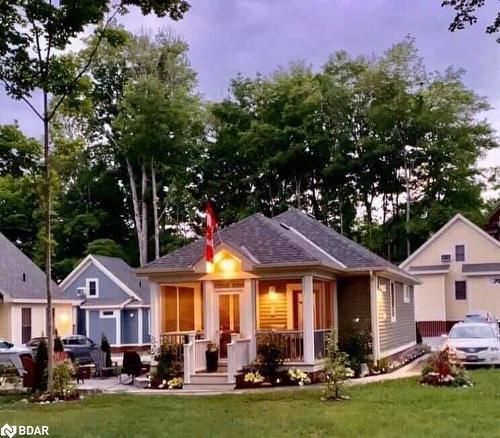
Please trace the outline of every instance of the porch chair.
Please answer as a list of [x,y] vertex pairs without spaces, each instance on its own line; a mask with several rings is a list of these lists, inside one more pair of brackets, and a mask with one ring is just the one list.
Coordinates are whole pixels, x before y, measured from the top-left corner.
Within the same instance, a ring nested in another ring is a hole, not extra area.
[[95,365],[95,377],[99,376],[101,378],[105,377],[105,374],[110,373],[113,375],[116,375],[117,367],[116,361],[111,367],[106,366],[106,353],[102,351],[102,350],[98,348],[91,351],[91,357]]
[[[142,363],[140,356],[137,352],[133,351],[125,351],[123,354],[123,362],[122,369],[119,375],[119,379],[120,383],[125,384],[134,384],[135,378],[147,372],[149,370]],[[123,379],[123,375],[127,375],[132,380],[124,382]]]

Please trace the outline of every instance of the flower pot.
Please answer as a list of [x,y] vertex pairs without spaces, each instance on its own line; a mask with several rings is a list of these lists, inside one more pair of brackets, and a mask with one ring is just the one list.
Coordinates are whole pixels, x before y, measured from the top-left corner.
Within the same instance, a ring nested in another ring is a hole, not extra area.
[[206,371],[209,372],[216,372],[218,368],[218,350],[216,351],[206,351]]

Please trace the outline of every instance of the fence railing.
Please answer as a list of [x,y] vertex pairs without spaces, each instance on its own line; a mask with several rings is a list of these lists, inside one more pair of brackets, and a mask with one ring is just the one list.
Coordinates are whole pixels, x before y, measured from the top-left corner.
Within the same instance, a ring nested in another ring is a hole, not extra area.
[[184,359],[184,345],[189,343],[189,336],[194,335],[196,339],[203,339],[203,332],[167,332],[160,335],[160,346],[163,347],[168,346],[174,357],[175,362],[183,363]]
[[303,362],[304,358],[304,348],[303,331],[295,331],[285,330],[281,331],[269,330],[258,330],[256,336],[257,348],[261,345],[270,342],[280,345],[284,353],[284,362]]
[[232,334],[231,338],[231,342],[227,346],[227,355],[228,363],[227,361],[228,371],[228,383],[235,383],[235,376],[237,372],[250,363],[250,338],[244,338],[238,339],[238,334]]

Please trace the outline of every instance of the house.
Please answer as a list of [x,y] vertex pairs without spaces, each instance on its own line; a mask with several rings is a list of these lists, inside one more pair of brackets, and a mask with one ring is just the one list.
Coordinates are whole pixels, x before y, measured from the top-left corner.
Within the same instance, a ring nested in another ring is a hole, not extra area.
[[[395,355],[415,345],[416,337],[413,300],[413,286],[419,282],[416,278],[297,209],[292,209],[271,219],[257,213],[216,233],[213,269],[205,262],[205,239],[200,239],[140,268],[137,272],[151,283],[151,332],[154,343],[183,343],[184,378],[187,385],[215,382],[232,384],[238,370],[255,359],[258,344],[272,336],[278,338],[284,347],[286,366],[297,366],[311,374],[320,370],[325,351],[326,334],[333,328],[341,329],[354,320],[358,321],[370,331],[373,339],[373,360]],[[219,344],[220,363],[227,365],[227,371],[214,376],[198,374],[205,369],[205,351],[209,343]]]
[[500,202],[498,202],[491,211],[486,218],[487,224],[486,222],[485,230],[488,234],[495,238],[495,239],[500,241]]
[[[0,336],[14,344],[19,345],[28,341],[32,338],[46,335],[46,277],[44,272],[38,267],[19,249],[0,232]],[[56,283],[52,282],[51,288],[53,299],[53,311],[55,331],[61,336],[70,335],[73,331],[73,325],[72,300],[63,297],[62,291]]]
[[102,335],[106,336],[114,352],[122,351],[126,349],[145,350],[149,349],[150,341],[150,324],[149,320],[150,306],[149,282],[136,276],[133,268],[120,258],[95,255],[87,255],[64,280],[60,285],[63,290],[64,297],[78,301],[74,310],[77,334],[85,335],[97,343],[101,343]]
[[500,313],[500,242],[460,214],[457,214],[407,259],[400,266],[419,278],[423,282],[415,287],[415,311],[417,323],[422,336],[436,336],[447,332],[454,323],[463,319],[469,311],[486,310],[499,317]]

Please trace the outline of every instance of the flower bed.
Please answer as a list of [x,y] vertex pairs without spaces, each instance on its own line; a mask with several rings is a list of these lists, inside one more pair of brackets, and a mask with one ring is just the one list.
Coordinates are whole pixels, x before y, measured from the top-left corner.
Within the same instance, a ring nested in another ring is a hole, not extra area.
[[448,348],[435,354],[434,354],[423,368],[420,383],[433,386],[471,387],[473,384],[468,374],[463,366],[451,363]]

